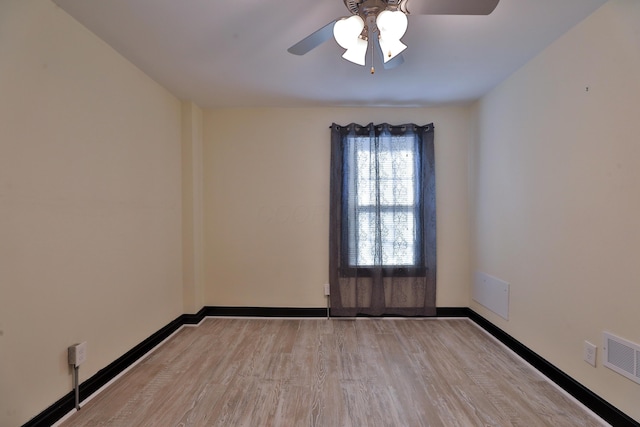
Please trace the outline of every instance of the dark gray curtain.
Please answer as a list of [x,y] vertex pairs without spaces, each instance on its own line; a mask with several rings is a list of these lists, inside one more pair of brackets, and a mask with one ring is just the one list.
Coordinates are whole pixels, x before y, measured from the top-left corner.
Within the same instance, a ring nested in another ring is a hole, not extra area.
[[330,237],[330,299],[332,316],[381,315],[426,316],[435,315],[436,269],[436,217],[435,194],[434,128],[432,124],[421,126],[410,124],[395,126],[387,124],[361,126],[356,124],[341,126],[334,123],[331,128]]

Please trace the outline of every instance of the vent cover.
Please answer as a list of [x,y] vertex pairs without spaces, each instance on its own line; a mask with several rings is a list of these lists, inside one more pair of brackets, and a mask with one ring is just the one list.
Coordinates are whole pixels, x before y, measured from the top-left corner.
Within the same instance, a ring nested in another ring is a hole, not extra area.
[[636,382],[640,384],[640,345],[621,338],[604,331],[604,360],[603,365]]

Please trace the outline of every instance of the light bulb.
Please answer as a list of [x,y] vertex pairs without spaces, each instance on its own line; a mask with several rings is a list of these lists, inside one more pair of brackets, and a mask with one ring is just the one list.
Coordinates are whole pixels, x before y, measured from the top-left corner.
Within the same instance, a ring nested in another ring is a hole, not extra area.
[[333,30],[334,38],[339,45],[345,49],[349,49],[354,45],[358,43],[359,37],[364,28],[364,21],[359,15],[353,15],[352,16],[338,20],[334,25]]
[[383,55],[383,59],[385,63],[387,62],[399,54],[407,48],[400,40],[396,39],[389,39],[382,36],[379,40],[380,45]]
[[341,56],[345,59],[356,64],[364,66],[365,64],[368,42],[358,36],[356,42]]
[[381,37],[385,38],[398,40],[403,37],[407,29],[408,23],[407,16],[402,12],[398,10],[395,11],[385,10],[378,14],[376,21],[376,25],[380,31]]

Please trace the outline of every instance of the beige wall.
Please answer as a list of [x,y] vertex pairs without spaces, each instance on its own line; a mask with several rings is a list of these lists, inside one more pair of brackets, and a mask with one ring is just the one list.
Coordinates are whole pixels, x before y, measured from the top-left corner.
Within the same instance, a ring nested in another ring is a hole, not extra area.
[[66,360],[67,346],[85,339],[88,343],[88,362],[80,368],[83,381],[182,313],[180,147],[180,102],[47,0],[1,0],[0,5],[0,425],[10,427],[24,423],[72,390],[72,378]]
[[[633,0],[613,0],[568,33],[485,97],[478,105],[478,138],[473,150],[473,244],[472,269],[486,272],[511,283],[510,319],[506,321],[473,302],[473,308],[552,363],[626,413],[640,421],[640,386],[602,366],[602,331],[608,331],[640,344],[640,285],[640,143],[638,129],[640,105],[640,2]],[[581,360],[584,339],[599,346],[598,365],[595,369]]]
[[206,110],[204,121],[205,304],[219,306],[324,307],[325,303],[322,285],[328,281],[328,245],[330,126],[333,121],[340,124],[377,122],[435,124],[438,232],[438,306],[468,306],[468,260],[467,151],[471,136],[470,129],[471,107],[449,107],[428,109],[343,108],[269,109],[224,109]]

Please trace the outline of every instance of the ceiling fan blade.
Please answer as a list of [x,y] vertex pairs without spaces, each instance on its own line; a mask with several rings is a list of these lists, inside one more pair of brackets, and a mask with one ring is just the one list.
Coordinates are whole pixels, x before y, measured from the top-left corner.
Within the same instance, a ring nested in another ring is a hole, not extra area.
[[318,30],[303,39],[289,48],[287,52],[297,55],[303,55],[330,39],[333,35],[333,27],[337,20],[334,20]]
[[487,15],[493,12],[500,0],[408,0],[406,8],[410,14],[451,15]]

